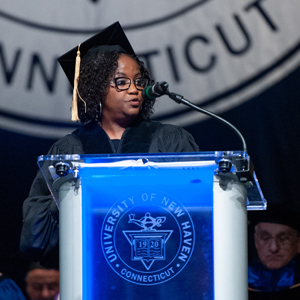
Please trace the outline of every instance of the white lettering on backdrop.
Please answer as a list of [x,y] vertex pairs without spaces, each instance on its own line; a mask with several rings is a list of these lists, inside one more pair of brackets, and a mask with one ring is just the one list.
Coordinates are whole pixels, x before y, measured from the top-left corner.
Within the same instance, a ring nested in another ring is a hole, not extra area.
[[[2,29],[0,40],[0,127],[7,130],[36,136],[57,138],[71,131],[70,113],[71,97],[70,86],[56,60],[62,54],[107,26],[116,21],[120,22],[137,54],[145,61],[155,79],[168,81],[171,91],[181,94],[194,103],[217,113],[221,113],[248,100],[285,77],[300,65],[300,19],[298,15],[300,4],[299,0],[225,0],[185,0],[154,0],[147,6],[140,1],[134,0],[125,1],[119,0],[111,1],[107,0],[65,1],[54,0],[49,2],[37,1],[6,0],[0,8],[0,25]],[[162,121],[184,126],[201,121],[204,117],[195,112],[191,112],[164,96],[159,99],[154,114]]]

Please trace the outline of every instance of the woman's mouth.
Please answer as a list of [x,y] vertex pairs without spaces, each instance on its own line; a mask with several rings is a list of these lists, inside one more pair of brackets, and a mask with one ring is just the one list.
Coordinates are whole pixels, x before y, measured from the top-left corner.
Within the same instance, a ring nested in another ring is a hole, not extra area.
[[127,102],[129,102],[133,105],[139,105],[141,101],[138,99],[132,99]]

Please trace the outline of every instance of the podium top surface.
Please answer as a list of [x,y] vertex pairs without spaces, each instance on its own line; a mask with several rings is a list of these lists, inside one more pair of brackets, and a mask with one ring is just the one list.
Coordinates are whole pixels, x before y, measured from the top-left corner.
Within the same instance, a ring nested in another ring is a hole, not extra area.
[[249,156],[248,153],[241,151],[207,151],[205,152],[199,152],[167,153],[151,153],[111,154],[76,154],[54,155],[42,155],[38,157],[38,164],[46,161],[69,160],[76,161],[81,163],[88,161],[89,163],[97,161],[106,162],[112,162],[124,160],[143,158],[148,158],[149,160],[157,162],[169,160],[176,158],[176,160],[187,161],[195,160],[195,158],[200,161],[215,161],[215,159],[223,157],[229,157],[234,160],[242,157],[249,160]]
[[43,155],[38,157],[38,165],[45,179],[54,199],[58,202],[58,192],[54,185],[58,186],[58,182],[79,178],[82,170],[86,168],[106,168],[118,170],[124,170],[124,168],[137,169],[173,169],[200,168],[208,165],[216,167],[213,175],[222,176],[227,173],[235,174],[238,181],[243,184],[247,190],[247,210],[257,210],[266,209],[266,203],[261,190],[249,156],[246,152],[240,151],[210,151],[212,152],[174,153],[113,154],[89,155],[84,154],[56,155]]

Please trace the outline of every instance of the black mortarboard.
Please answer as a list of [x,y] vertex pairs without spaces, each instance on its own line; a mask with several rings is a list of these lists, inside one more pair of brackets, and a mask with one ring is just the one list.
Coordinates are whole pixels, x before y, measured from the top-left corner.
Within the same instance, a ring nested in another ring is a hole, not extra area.
[[[134,54],[134,51],[121,26],[119,22],[116,22],[111,25],[85,41],[80,44],[80,55],[83,60],[88,51],[94,47],[99,46],[104,46],[100,48],[103,52],[116,50],[130,54]],[[74,82],[75,66],[76,57],[78,49],[78,45],[63,55],[58,58],[60,64],[71,84],[73,86]],[[92,53],[89,53],[90,59],[92,59]],[[112,46],[116,47],[104,47],[108,45]],[[93,49],[95,54],[96,48]]]
[[77,86],[79,78],[80,60],[85,61],[91,60],[95,59],[99,52],[105,52],[118,51],[123,53],[134,54],[134,51],[121,26],[119,22],[116,22],[111,25],[77,46],[63,55],[58,58],[58,62],[59,62],[67,77],[74,89],[73,95],[72,114],[72,120],[74,121],[78,120],[77,111]]
[[286,208],[287,207],[283,204],[269,204],[267,210],[263,211],[257,211],[249,212],[249,217],[250,225],[254,226],[261,222],[271,223],[275,223],[285,225],[290,227],[298,231],[300,231],[299,213]]

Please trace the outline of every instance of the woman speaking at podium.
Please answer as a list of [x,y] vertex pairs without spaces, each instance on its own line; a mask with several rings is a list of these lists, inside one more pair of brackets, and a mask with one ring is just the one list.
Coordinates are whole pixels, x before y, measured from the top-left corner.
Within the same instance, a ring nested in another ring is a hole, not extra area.
[[[82,122],[81,127],[72,133],[58,140],[49,151],[47,155],[82,154],[137,153],[188,152],[200,151],[192,136],[182,128],[172,125],[167,125],[149,120],[156,99],[144,101],[142,95],[142,90],[153,83],[148,71],[135,54],[118,21],[62,56],[58,60],[74,89],[72,104],[72,120]],[[39,171],[31,187],[29,196],[25,201],[23,207],[23,224],[20,248],[23,257],[35,261],[40,261],[42,265],[49,267],[58,267],[58,209],[49,191],[41,173]]]

